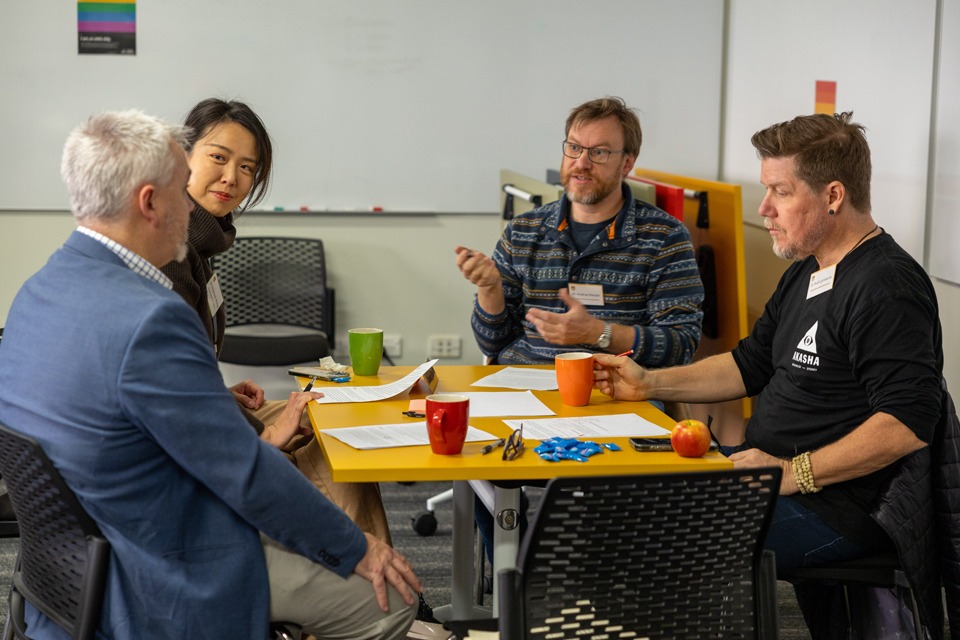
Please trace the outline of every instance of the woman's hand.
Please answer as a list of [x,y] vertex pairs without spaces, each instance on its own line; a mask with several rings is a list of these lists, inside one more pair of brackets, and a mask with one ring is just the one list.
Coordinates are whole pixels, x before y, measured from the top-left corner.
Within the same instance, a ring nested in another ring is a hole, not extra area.
[[260,387],[250,380],[245,380],[229,388],[239,403],[246,408],[252,411],[259,409],[264,404],[264,390]]
[[302,414],[308,403],[316,399],[324,397],[322,393],[312,391],[308,392],[292,392],[283,412],[275,422],[265,427],[260,437],[267,442],[276,447],[282,449],[295,437],[299,435],[310,435],[310,429],[301,426],[301,420]]

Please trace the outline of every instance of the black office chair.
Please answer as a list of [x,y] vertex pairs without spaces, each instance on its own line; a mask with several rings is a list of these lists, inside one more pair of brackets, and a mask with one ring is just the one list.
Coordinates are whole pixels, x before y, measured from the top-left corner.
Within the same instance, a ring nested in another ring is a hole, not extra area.
[[231,249],[213,258],[211,263],[218,276],[226,307],[226,328],[220,360],[228,363],[252,366],[270,366],[289,365],[314,361],[330,354],[335,338],[335,291],[328,286],[323,242],[317,239],[274,237],[238,237]]
[[740,471],[554,479],[549,482],[534,519],[522,542],[517,569],[499,572],[499,621],[446,623],[461,637],[471,628],[498,628],[502,640],[545,638],[580,638],[586,635],[608,638],[776,638],[777,629],[773,554],[761,550],[779,486],[780,468]]
[[[939,565],[955,564],[958,560],[947,553],[938,558],[934,555],[924,563],[912,586],[895,550],[887,553],[864,558],[814,567],[801,568],[780,572],[777,579],[792,582],[817,582],[839,585],[847,592],[849,586],[899,587],[908,590],[915,629],[923,629],[917,636],[939,638],[943,636],[944,620],[943,602],[945,602],[953,637],[960,637],[955,621],[960,621],[960,601],[954,584],[940,581]],[[887,486],[881,493],[881,504],[876,506],[872,515],[888,531],[893,531],[903,516],[904,511],[916,508],[910,493],[906,492],[903,487],[919,483],[929,483],[936,472],[931,473],[931,463],[935,469],[938,462],[931,459],[931,452],[955,460],[960,453],[960,443],[956,438],[956,407],[943,379],[942,382],[941,418],[930,446],[904,457],[900,463],[901,467],[890,479]],[[932,488],[935,508],[940,508],[936,501],[938,492],[956,492],[956,479],[951,477],[945,486]],[[951,518],[949,507],[944,506],[944,518]],[[930,542],[927,552],[932,554],[936,543]]]
[[[111,547],[94,521],[90,518],[37,442],[0,424],[0,469],[7,481],[13,504],[23,523],[20,547],[9,598],[8,615],[3,637],[29,640],[24,617],[25,602],[29,602],[68,632],[76,640],[93,638],[99,625]],[[269,638],[276,640],[300,640],[300,629],[295,625],[277,622],[271,624]]]
[[5,492],[0,495],[0,538],[19,537],[19,527],[10,497],[9,492]]
[[[19,537],[19,527],[13,509],[11,500],[8,492],[4,491],[0,496],[0,538],[15,537]],[[0,343],[2,340],[3,328],[0,326]]]
[[883,554],[836,563],[826,566],[798,568],[777,573],[778,579],[793,583],[802,582],[812,582],[841,585],[846,593],[849,586],[866,586],[892,588],[899,587],[907,590],[910,595],[911,607],[915,629],[923,628],[917,603],[906,575],[903,571],[895,550]]
[[0,472],[6,480],[13,505],[21,525],[20,551],[10,593],[8,624],[16,638],[27,639],[24,618],[24,602],[28,601],[76,639],[93,638],[99,623],[109,556],[109,545],[35,440],[0,425]]

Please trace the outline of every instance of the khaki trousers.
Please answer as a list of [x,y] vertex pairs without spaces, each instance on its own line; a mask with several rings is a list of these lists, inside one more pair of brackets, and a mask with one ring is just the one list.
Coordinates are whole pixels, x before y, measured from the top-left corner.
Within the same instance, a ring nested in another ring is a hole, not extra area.
[[417,612],[417,605],[408,606],[394,587],[388,586],[390,613],[383,613],[377,604],[372,584],[357,574],[352,574],[345,579],[261,534],[270,587],[270,621],[294,623],[319,640],[389,640],[405,638]]
[[[333,481],[318,441],[315,437],[295,449],[290,454],[297,468],[329,499],[340,508],[364,531],[393,546],[378,483],[341,483]],[[265,402],[261,408],[252,413],[266,425],[272,424],[284,410],[287,401],[271,400]],[[302,426],[312,429],[306,410],[301,419]]]

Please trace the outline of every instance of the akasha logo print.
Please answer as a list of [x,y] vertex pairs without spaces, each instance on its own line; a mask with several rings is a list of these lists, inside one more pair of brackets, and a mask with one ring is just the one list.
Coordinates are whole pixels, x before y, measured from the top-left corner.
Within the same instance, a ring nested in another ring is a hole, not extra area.
[[816,334],[819,322],[815,322],[798,343],[792,358],[794,366],[800,368],[810,371],[815,371],[820,365],[817,349]]

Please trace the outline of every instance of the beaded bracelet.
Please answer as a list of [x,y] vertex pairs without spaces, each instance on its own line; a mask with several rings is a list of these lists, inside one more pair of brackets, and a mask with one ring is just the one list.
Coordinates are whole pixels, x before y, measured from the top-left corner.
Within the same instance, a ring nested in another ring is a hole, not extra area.
[[821,487],[816,487],[810,459],[810,452],[805,452],[791,459],[791,466],[795,481],[801,493],[804,494],[815,493],[821,490]]

